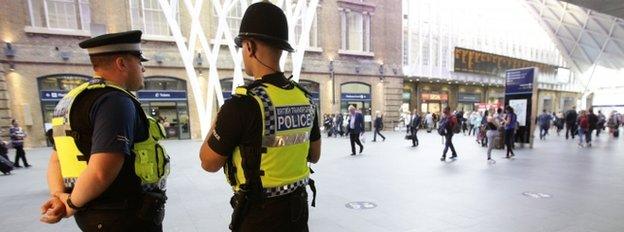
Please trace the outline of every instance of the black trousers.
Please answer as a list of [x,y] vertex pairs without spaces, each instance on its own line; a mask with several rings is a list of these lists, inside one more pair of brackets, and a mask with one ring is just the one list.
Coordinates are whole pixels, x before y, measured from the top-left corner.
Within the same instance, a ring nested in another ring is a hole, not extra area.
[[577,128],[575,123],[566,123],[566,139],[568,139],[569,135],[574,139],[577,132]]
[[245,215],[239,230],[236,232],[255,232],[260,231],[283,232],[308,232],[308,219],[309,215],[308,208],[308,196],[304,186],[294,192],[286,195],[267,199],[260,203],[251,203],[248,211]]
[[23,146],[24,145],[13,145],[16,151],[15,152],[15,159],[14,166],[19,166],[19,159],[21,159],[24,165],[25,166],[29,166],[25,156],[25,152]]
[[355,146],[356,142],[359,146],[360,148],[360,153],[362,152],[363,148],[363,146],[360,140],[359,135],[360,134],[354,133],[350,133],[350,142],[352,153],[350,154],[356,154]]
[[376,137],[378,133],[380,137],[384,140],[385,140],[385,136],[384,136],[380,133],[380,129],[376,128],[375,129],[374,134],[373,141],[376,141]]
[[443,151],[443,156],[441,157],[446,157],[446,154],[449,148],[450,148],[451,152],[452,152],[452,156],[457,156],[457,155],[456,151],[452,142],[453,132],[450,132],[445,135],[444,134],[445,140],[445,147]]
[[411,134],[412,144],[413,146],[417,146],[419,143],[419,141],[417,135],[418,130],[412,128],[411,130]]
[[507,149],[507,156],[510,154],[515,154],[513,153],[514,139],[514,129],[505,129],[505,133],[504,138]]
[[102,231],[109,232],[136,232],[134,231],[142,232],[162,232],[162,217],[164,217],[164,208],[159,217],[161,218],[154,218],[154,220],[149,220],[140,219],[137,215],[137,209],[121,209],[113,207],[107,209],[104,205],[95,209],[87,209],[86,211],[78,212],[74,215],[76,222],[81,230],[87,232],[98,232]]

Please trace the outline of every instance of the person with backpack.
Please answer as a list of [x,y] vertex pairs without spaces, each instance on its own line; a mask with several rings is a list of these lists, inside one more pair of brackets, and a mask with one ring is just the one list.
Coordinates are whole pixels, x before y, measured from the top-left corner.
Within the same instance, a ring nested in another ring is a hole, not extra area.
[[443,136],[444,136],[445,140],[445,147],[443,151],[443,154],[440,160],[445,162],[446,158],[446,155],[450,147],[452,154],[453,155],[449,158],[453,159],[457,158],[457,153],[452,142],[452,138],[455,133],[459,133],[461,129],[461,125],[460,125],[456,116],[451,114],[450,107],[446,106],[443,111],[443,114],[438,127],[438,133]]
[[506,158],[510,158],[516,155],[514,153],[513,151],[514,141],[514,136],[517,125],[517,116],[514,112],[514,109],[510,106],[506,106],[505,109],[505,117],[503,121],[505,126],[504,127],[504,134],[505,144],[507,148],[507,151]]
[[589,120],[586,111],[582,110],[578,118],[578,122],[579,128],[578,127],[579,144],[578,142],[579,147],[584,147],[585,132],[586,133],[588,133],[590,128]]

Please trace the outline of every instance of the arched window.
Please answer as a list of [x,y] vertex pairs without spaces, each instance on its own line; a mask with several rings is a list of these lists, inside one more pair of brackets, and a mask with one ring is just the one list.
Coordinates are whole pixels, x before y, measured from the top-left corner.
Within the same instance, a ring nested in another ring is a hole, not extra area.
[[180,139],[191,139],[189,111],[187,97],[187,90],[186,81],[178,78],[167,76],[148,76],[144,80],[145,87],[136,93],[141,101],[144,111],[162,123],[165,128],[167,138]]
[[41,103],[41,110],[43,118],[44,128],[44,132],[52,128],[51,122],[54,110],[59,101],[72,89],[90,80],[92,77],[80,74],[54,74],[36,78],[39,90],[39,95]]
[[306,89],[310,94],[313,101],[317,106],[318,107],[320,107],[320,84],[317,82],[316,82],[309,80],[300,80],[299,82],[299,86],[300,85]]
[[149,76],[151,77],[146,77],[144,82],[145,84],[144,90],[179,90],[186,91],[186,81],[172,77],[164,76]]

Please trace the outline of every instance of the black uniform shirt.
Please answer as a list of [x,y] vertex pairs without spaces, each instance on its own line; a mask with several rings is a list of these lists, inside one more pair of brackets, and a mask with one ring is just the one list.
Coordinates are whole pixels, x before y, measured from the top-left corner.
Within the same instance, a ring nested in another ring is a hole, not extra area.
[[[212,132],[208,140],[208,144],[212,150],[223,156],[231,156],[235,148],[240,145],[261,147],[263,117],[259,106],[256,100],[248,96],[233,96],[231,99],[227,100],[218,112],[217,119]],[[296,88],[289,80],[284,77],[283,73],[276,73],[264,76],[261,80],[254,81],[251,85],[257,85],[263,83],[271,84],[279,88],[288,89]],[[313,126],[310,135],[310,141],[318,141],[320,138],[320,130],[318,124],[318,111],[314,111],[314,115]]]

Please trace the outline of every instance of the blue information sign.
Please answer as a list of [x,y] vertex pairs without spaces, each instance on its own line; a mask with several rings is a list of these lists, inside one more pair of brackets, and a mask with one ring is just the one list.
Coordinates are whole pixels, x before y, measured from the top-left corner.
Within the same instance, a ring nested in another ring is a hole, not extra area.
[[59,101],[69,92],[67,91],[41,91],[40,96],[40,100],[43,101]]
[[341,94],[341,98],[343,101],[350,100],[356,100],[367,101],[371,101],[371,96],[370,94],[356,93],[343,93]]
[[320,98],[320,94],[317,92],[312,92],[310,93],[310,97],[311,97],[313,101],[319,101]]
[[533,68],[527,68],[525,69],[520,69],[510,70],[506,71],[506,88],[505,95],[522,94],[530,94],[533,92],[534,78],[535,73]]
[[182,101],[187,100],[187,95],[186,91],[161,91],[147,90],[145,91],[138,91],[138,98],[143,101]]

